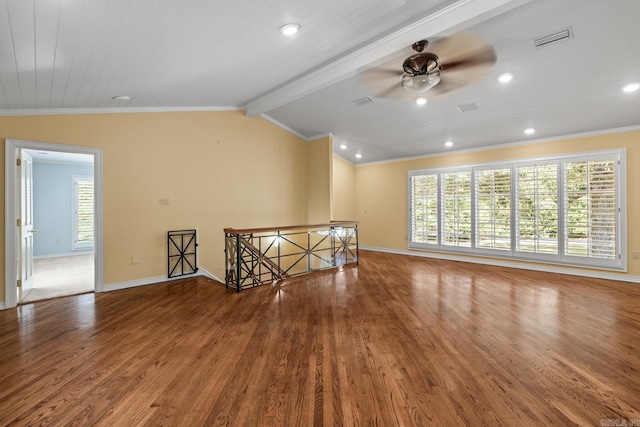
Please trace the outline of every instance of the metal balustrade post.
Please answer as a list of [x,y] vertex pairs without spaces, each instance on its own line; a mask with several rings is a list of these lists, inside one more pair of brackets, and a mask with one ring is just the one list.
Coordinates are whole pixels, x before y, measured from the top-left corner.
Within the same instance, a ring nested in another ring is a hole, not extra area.
[[332,262],[333,266],[337,266],[336,259],[335,239],[336,238],[335,233],[336,232],[335,227],[331,226],[330,230],[331,236],[331,246]]
[[356,242],[356,259],[355,261],[357,265],[359,262],[359,248],[358,229],[358,224],[355,224],[354,231]]
[[225,247],[224,251],[225,257],[225,288],[229,288],[229,275],[230,267],[228,250],[229,240],[229,233],[225,233]]
[[240,292],[241,288],[240,284],[241,276],[240,277],[241,271],[241,256],[240,239],[240,235],[236,233],[236,268],[237,272],[236,277],[236,287],[237,292]]
[[307,231],[307,251],[306,249],[307,255],[307,270],[305,271],[310,272],[311,270],[311,250],[310,252],[311,246],[310,238],[311,232],[309,231]]

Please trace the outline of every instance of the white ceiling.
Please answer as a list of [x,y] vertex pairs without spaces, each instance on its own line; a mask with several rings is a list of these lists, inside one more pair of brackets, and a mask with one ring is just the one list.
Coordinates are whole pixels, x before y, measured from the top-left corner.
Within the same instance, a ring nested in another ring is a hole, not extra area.
[[[624,93],[619,89],[626,83],[640,80],[640,0],[457,0],[263,0],[199,0],[0,0],[0,115],[56,112],[244,108],[249,116],[262,115],[309,139],[332,132],[338,153],[355,164],[461,150],[640,125],[640,93]],[[398,69],[409,44],[426,37],[431,40],[462,30],[478,35],[494,47],[498,61],[484,80],[446,95],[429,97],[428,105],[420,107],[409,101],[379,98],[362,82],[361,71],[398,56]],[[571,27],[575,38],[535,50],[532,40]],[[281,35],[278,27],[289,22],[299,22],[302,31],[290,38]],[[515,75],[509,84],[500,84],[495,78],[506,70]],[[461,114],[456,106],[474,102],[479,109]],[[371,95],[375,102],[359,107],[352,101]],[[525,127],[536,127],[536,134],[526,137],[522,132]],[[130,101],[113,101],[117,95],[129,95]],[[442,145],[447,139],[455,143],[451,150]],[[342,151],[337,146],[344,141],[349,149]]]
[[66,152],[50,151],[23,149],[23,151],[30,155],[34,162],[45,163],[72,164],[93,165],[94,161],[93,155]]

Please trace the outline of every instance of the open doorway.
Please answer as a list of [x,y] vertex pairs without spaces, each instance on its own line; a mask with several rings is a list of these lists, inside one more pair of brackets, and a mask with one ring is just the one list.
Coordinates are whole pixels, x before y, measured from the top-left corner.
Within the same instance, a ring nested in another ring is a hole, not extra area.
[[58,297],[94,291],[94,225],[94,159],[93,155],[65,152],[22,149],[23,162],[28,155],[32,164],[31,169],[32,190],[21,197],[32,197],[33,223],[33,282],[31,287],[23,293],[21,302],[26,303]]
[[5,233],[5,307],[13,307],[20,303],[95,290],[99,293],[103,288],[102,231],[102,165],[100,149],[18,140],[6,139],[6,168],[5,199],[6,212]]

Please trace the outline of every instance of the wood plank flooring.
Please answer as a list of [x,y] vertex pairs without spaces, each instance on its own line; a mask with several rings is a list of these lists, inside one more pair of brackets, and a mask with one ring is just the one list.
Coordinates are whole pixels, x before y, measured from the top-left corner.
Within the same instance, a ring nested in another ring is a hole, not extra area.
[[640,285],[362,251],[359,267],[322,273],[235,293],[206,278],[192,278],[127,290],[54,299],[0,312],[0,425],[193,426],[250,426],[273,425],[296,426],[544,426],[599,426],[615,420],[640,423]]

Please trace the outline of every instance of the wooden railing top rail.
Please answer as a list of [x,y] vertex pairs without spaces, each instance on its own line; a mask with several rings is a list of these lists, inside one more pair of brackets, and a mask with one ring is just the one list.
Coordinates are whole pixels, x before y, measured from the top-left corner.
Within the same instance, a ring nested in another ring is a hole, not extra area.
[[343,226],[344,227],[357,225],[358,221],[335,221],[323,224],[301,225],[274,227],[253,228],[243,229],[225,228],[223,229],[225,233],[236,234],[247,234],[254,233],[273,232],[294,230],[307,229],[317,229]]

